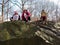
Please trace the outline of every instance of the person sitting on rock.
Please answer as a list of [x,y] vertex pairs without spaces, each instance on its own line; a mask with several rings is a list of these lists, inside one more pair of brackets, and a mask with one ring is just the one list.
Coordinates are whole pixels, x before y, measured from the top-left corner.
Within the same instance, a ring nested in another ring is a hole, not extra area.
[[27,22],[30,21],[30,15],[31,17],[30,11],[29,13],[26,9],[24,10],[23,11],[22,16],[22,20]]
[[20,16],[18,14],[16,10],[13,15],[10,19],[12,21],[14,21],[19,20]]

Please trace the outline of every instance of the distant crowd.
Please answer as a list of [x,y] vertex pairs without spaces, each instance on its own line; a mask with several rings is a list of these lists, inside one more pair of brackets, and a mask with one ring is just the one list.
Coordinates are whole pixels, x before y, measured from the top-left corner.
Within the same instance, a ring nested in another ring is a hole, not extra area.
[[[26,8],[24,11],[23,9],[22,16],[21,17],[23,21],[27,22],[31,20],[30,16],[31,18],[31,14]],[[47,20],[47,13],[43,10],[42,9],[41,14],[40,20],[41,20],[45,23]],[[12,21],[20,20],[20,16],[16,10],[13,15],[10,19]]]

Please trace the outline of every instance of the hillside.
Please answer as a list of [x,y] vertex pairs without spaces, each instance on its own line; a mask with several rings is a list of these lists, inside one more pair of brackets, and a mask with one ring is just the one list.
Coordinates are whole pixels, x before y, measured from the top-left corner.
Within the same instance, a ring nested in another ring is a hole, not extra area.
[[[29,39],[34,37],[37,36],[41,38],[43,38],[41,39],[46,41],[44,42],[48,42],[48,43],[56,45],[57,43],[60,44],[60,31],[59,33],[60,29],[60,28],[57,28],[55,23],[53,22],[49,22],[48,20],[47,24],[42,24],[42,22],[41,21],[31,22],[32,23],[28,22],[27,23],[23,21],[15,21],[11,22],[5,22],[0,24],[0,41],[4,41],[14,39],[18,38],[16,39],[25,38]],[[58,26],[59,26],[59,25],[58,24]]]
[[[32,34],[34,34],[35,29],[33,25],[31,24],[19,21],[14,21],[12,22],[7,22],[0,24],[0,40],[7,40],[18,37],[23,38],[25,37],[30,38],[30,36],[34,36]],[[33,33],[31,33],[31,32],[32,32]],[[28,35],[28,36],[27,37],[27,35]]]

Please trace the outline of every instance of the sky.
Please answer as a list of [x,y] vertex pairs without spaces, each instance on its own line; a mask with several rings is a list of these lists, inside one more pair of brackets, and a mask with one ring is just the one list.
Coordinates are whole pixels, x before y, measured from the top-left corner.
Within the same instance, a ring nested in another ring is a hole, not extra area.
[[[58,5],[60,5],[60,0],[49,0],[47,1],[53,2]],[[18,6],[15,6],[13,9],[17,10],[18,8],[19,10]],[[0,4],[2,1],[3,0],[0,0]],[[15,2],[15,0],[11,0],[14,2]],[[11,2],[11,7],[13,5]],[[21,1],[19,0],[18,1],[21,3]],[[26,7],[28,7],[27,5]],[[15,8],[16,8],[17,9],[15,9]]]
[[[60,1],[60,0],[48,0],[55,3],[56,5],[58,1],[59,3]],[[0,4],[2,1],[3,0],[0,0]],[[19,0],[18,0],[19,2],[21,1]],[[15,0],[13,0],[13,1],[14,1]]]
[[[60,0],[49,0],[47,1],[54,2],[55,4],[60,6]],[[18,6],[16,6],[12,9],[17,10],[19,9]],[[25,7],[26,8],[28,8],[27,4]],[[17,1],[21,3],[21,1],[19,0]],[[11,0],[14,1],[16,0]],[[11,5],[13,5],[12,3]],[[46,0],[44,0],[44,1],[45,1]]]
[[[53,2],[58,5],[60,5],[60,0],[49,0],[47,1]],[[18,6],[14,6],[16,7],[14,7],[12,8],[16,10],[19,9]],[[2,1],[3,0],[0,0],[0,4]],[[15,2],[15,0],[11,0],[14,2]],[[13,5],[11,2],[11,7]],[[21,1],[19,0],[18,1],[21,3]],[[28,7],[27,5],[26,7]],[[1,14],[1,13],[0,12],[0,14]]]
[[48,0],[55,3],[56,4],[58,4],[56,3],[60,0]]

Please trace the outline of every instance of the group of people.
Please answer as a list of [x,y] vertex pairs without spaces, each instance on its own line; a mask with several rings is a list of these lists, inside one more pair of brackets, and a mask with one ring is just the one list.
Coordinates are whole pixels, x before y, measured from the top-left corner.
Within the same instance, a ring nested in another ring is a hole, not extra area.
[[[30,20],[31,15],[29,11],[25,9],[24,11],[23,9],[22,15],[23,16],[21,16],[23,21],[27,22],[31,20],[31,18]],[[43,9],[41,12],[41,16],[40,19],[44,22],[42,23],[46,23],[47,18],[47,14]],[[11,21],[20,20],[20,15],[17,15],[19,14],[15,11],[13,15],[10,19]]]
[[[30,17],[31,15],[29,11],[25,9],[24,11],[23,9],[22,15],[23,16],[21,16],[23,21],[27,22],[31,20]],[[20,20],[21,19],[20,16],[16,10],[13,15],[10,19],[12,21]]]

